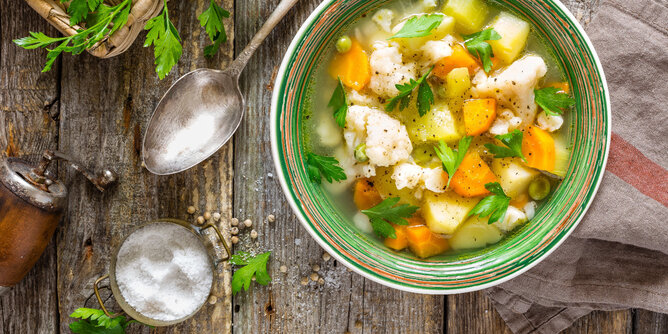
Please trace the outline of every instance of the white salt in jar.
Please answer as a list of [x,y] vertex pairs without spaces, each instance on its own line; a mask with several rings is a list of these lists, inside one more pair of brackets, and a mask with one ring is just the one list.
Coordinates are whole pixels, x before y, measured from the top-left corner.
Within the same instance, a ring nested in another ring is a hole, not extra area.
[[111,290],[118,304],[127,315],[143,323],[154,326],[168,326],[184,321],[199,311],[209,298],[215,277],[215,267],[212,254],[214,250],[205,246],[203,231],[207,229],[213,229],[227,253],[225,258],[219,259],[218,262],[226,260],[230,257],[229,248],[216,226],[212,224],[200,228],[183,221],[172,219],[162,219],[139,227],[126,237],[111,258],[110,273],[95,281],[94,290],[103,311],[109,315],[101,300],[98,290],[98,283],[109,276]]

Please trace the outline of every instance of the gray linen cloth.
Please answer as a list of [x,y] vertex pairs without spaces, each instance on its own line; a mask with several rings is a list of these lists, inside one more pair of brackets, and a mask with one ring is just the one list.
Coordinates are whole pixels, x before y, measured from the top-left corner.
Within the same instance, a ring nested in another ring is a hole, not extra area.
[[592,21],[585,29],[592,40],[602,62],[608,81],[612,103],[612,135],[610,156],[602,184],[594,202],[584,219],[574,232],[555,252],[525,274],[487,291],[499,313],[514,333],[556,333],[568,327],[576,320],[594,310],[610,310],[628,308],[640,308],[668,314],[668,0],[608,0],[603,3]]

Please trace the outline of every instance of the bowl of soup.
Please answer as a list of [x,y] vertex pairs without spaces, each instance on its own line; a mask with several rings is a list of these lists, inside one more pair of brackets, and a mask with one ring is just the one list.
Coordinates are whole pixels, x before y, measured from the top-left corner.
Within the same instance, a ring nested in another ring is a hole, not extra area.
[[348,267],[374,281],[406,291],[436,294],[458,293],[486,288],[513,278],[537,264],[563,242],[581,220],[594,197],[605,169],[610,137],[610,104],[604,73],[592,44],[573,16],[559,1],[419,0],[403,1],[325,0],[300,28],[285,56],[274,89],[271,118],[273,158],[284,193],[301,223],[326,251]]

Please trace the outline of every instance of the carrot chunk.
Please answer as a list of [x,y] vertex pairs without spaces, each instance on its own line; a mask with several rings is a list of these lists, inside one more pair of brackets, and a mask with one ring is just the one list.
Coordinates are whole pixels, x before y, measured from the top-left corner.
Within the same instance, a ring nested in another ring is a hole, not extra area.
[[360,179],[356,182],[354,190],[353,200],[359,210],[364,210],[369,209],[373,207],[382,202],[380,194],[370,179]]
[[370,81],[371,73],[369,61],[367,54],[363,49],[360,43],[353,39],[351,48],[348,52],[336,55],[333,60],[330,67],[330,74],[335,78],[340,78],[343,84],[348,87],[359,91]]
[[485,188],[485,184],[495,182],[499,182],[497,178],[489,167],[481,158],[477,152],[471,151],[466,154],[462,162],[452,178],[451,186],[455,193],[464,197],[473,197],[485,195],[490,192]]
[[562,92],[568,94],[570,93],[570,87],[568,83],[566,82],[555,82],[548,84],[544,87],[551,87],[559,89],[561,93]]
[[396,238],[385,238],[384,245],[394,250],[399,251],[405,249],[408,245],[408,241],[406,231],[407,226],[392,224],[395,230]]
[[509,204],[514,207],[522,209],[528,202],[529,200],[529,198],[527,194],[522,194],[511,200]]
[[532,126],[530,126],[525,129],[522,145],[522,151],[527,160],[527,165],[530,167],[546,171],[552,172],[555,168],[556,152],[554,140],[548,132],[539,128]]
[[421,225],[413,225],[405,228],[408,245],[409,249],[417,256],[421,258],[425,258],[443,253],[450,248],[447,239],[440,235],[432,232],[427,226]]
[[465,101],[463,105],[463,112],[466,134],[470,136],[474,136],[482,134],[490,128],[496,117],[496,99],[487,98],[485,99],[474,99]]
[[471,76],[475,73],[480,66],[474,57],[460,45],[454,45],[452,54],[439,60],[435,65],[433,72],[435,75],[445,80],[449,72],[456,68],[460,68],[464,67],[468,69]]

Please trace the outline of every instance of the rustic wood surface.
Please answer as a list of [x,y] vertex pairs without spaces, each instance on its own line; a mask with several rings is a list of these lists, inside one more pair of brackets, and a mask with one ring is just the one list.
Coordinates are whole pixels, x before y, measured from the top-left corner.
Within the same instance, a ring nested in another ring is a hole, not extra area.
[[[249,64],[241,79],[241,86],[247,101],[246,116],[234,140],[207,162],[185,173],[170,177],[156,177],[141,167],[141,137],[153,108],[162,94],[178,76],[198,67],[223,68],[250,40],[280,0],[223,0],[222,5],[233,12],[233,17],[225,22],[230,40],[213,60],[204,59],[202,49],[208,42],[195,17],[207,7],[208,0],[170,1],[170,13],[184,40],[184,54],[175,72],[160,83],[153,71],[152,50],[140,47],[143,36],[127,53],[109,60],[99,60],[87,54],[61,57],[50,73],[40,73],[45,51],[27,51],[13,45],[10,40],[26,35],[28,31],[43,31],[53,36],[57,33],[22,1],[0,0],[0,125],[0,146],[4,155],[34,157],[46,148],[64,150],[88,165],[110,167],[118,172],[122,181],[116,188],[103,195],[69,169],[61,167],[58,174],[71,186],[67,213],[47,251],[24,281],[0,299],[0,333],[69,333],[70,313],[80,306],[96,307],[92,294],[92,282],[108,270],[110,252],[132,228],[159,217],[194,218],[185,213],[189,205],[205,210],[222,212],[221,226],[229,241],[229,218],[252,219],[260,238],[251,241],[246,230],[235,250],[274,251],[270,267],[273,283],[267,287],[253,285],[250,291],[231,296],[229,266],[219,267],[219,279],[210,302],[197,316],[178,326],[153,330],[133,325],[128,333],[229,333],[346,333],[406,332],[411,333],[503,333],[509,331],[484,294],[479,292],[454,296],[425,296],[401,292],[381,286],[352,273],[334,260],[324,261],[322,251],[298,222],[287,205],[274,174],[270,151],[268,114],[274,80],[283,53],[300,25],[320,1],[302,0],[269,37]],[[595,312],[577,321],[567,333],[667,333],[668,316],[641,310],[624,310],[615,312]],[[588,23],[598,4],[597,0],[566,0],[566,4],[583,24]],[[309,281],[304,285],[301,280],[310,274],[317,264],[325,284]],[[272,213],[278,218],[273,224],[264,219]],[[287,266],[288,272],[280,273],[280,265]],[[115,307],[110,297],[106,305]]]

